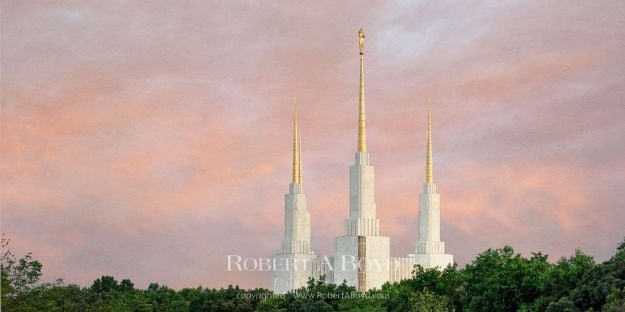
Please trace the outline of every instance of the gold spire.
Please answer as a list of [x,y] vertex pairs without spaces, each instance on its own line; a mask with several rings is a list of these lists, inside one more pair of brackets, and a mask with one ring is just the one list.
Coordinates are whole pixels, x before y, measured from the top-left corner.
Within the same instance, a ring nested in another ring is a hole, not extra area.
[[366,152],[366,139],[365,116],[365,107],[364,84],[364,39],[365,37],[362,28],[359,31],[359,40],[360,62],[360,75],[359,98],[359,113],[358,136],[358,152]]
[[297,117],[297,105],[296,98],[294,98],[294,133],[293,150],[293,154],[292,183],[301,183],[301,169],[300,156],[301,158],[300,150],[300,146],[298,130]]
[[299,136],[299,147],[298,151],[299,173],[299,183],[302,184],[303,184],[303,179],[302,160],[302,152],[301,143],[302,145],[301,137],[301,133]]
[[431,129],[431,110],[430,97],[428,97],[428,122],[426,138],[427,141],[426,146],[426,171],[425,182],[429,184],[433,183],[433,179],[432,158],[432,152]]

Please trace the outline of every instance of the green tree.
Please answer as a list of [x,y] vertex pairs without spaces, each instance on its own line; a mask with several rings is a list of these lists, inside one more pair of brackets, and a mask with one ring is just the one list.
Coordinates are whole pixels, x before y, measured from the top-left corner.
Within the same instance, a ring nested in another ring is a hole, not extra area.
[[562,297],[559,301],[555,301],[550,303],[545,311],[548,312],[577,312],[581,311],[579,309],[575,307],[574,303],[566,297]]
[[440,309],[443,311],[452,311],[456,310],[461,311],[463,306],[463,299],[466,293],[464,277],[456,265],[447,267],[443,270],[432,268],[425,269],[417,264],[413,273],[413,277],[393,284],[388,283],[382,286],[382,291],[387,297],[385,304],[388,311],[408,311],[418,309],[416,306],[420,306],[424,309]]
[[284,306],[284,300],[282,297],[278,297],[270,296],[271,297],[264,298],[259,302],[256,308],[256,311],[263,312],[272,312],[279,311],[286,312],[287,310]]
[[453,306],[449,301],[448,297],[435,294],[426,289],[424,291],[416,293],[416,295],[411,298],[410,305],[410,311],[419,312],[434,312],[453,311],[455,310]]
[[520,254],[516,254],[510,245],[503,248],[494,250],[490,249],[482,253],[470,264],[466,266],[463,273],[466,277],[467,296],[465,300],[470,311],[516,311],[531,304],[543,294],[548,284],[548,274],[551,266],[547,261],[547,256],[535,252],[530,259],[523,258]]
[[99,294],[109,292],[111,292],[118,289],[118,283],[113,276],[102,276],[94,281],[91,287],[92,291]]
[[591,256],[585,255],[581,250],[576,250],[575,255],[569,258],[561,258],[553,268],[550,274],[550,287],[551,295],[557,298],[560,298],[567,295],[573,289],[579,285],[583,278],[595,265],[593,258]]
[[122,292],[132,292],[136,289],[134,289],[134,285],[131,280],[127,279],[123,279],[120,283],[118,287],[118,290]]
[[625,288],[621,289],[614,288],[606,298],[606,304],[602,306],[602,311],[607,312],[625,312]]
[[30,252],[18,259],[12,252],[9,247],[10,240],[3,233],[1,239],[1,244],[0,271],[2,308],[8,310],[19,302],[20,297],[36,286],[41,276],[42,264],[38,261],[33,259]]
[[579,309],[586,310],[590,308],[599,311],[606,302],[607,296],[615,289],[623,289],[625,286],[625,239],[619,245],[616,253],[612,258],[605,262],[592,267],[583,277],[579,284],[570,292],[570,298]]

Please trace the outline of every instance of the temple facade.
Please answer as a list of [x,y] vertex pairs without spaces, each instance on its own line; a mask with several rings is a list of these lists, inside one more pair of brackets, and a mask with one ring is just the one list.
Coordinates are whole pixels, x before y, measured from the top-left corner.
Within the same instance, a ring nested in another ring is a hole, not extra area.
[[453,255],[445,253],[445,246],[440,237],[440,196],[433,181],[431,118],[428,99],[428,125],[426,135],[426,171],[425,182],[419,196],[418,231],[414,253],[401,257],[390,257],[390,238],[380,234],[380,223],[376,216],[374,169],[370,162],[370,156],[367,151],[364,79],[364,33],[362,29],[358,32],[359,40],[360,72],[358,110],[358,136],[354,162],[349,171],[349,211],[344,223],[344,234],[336,237],[334,243],[334,256],[320,256],[312,252],[310,244],[310,216],[302,186],[301,140],[299,135],[297,121],[297,111],[294,116],[293,153],[292,180],[289,186],[289,191],[285,196],[285,215],[284,236],[281,252],[272,257],[272,285],[274,293],[284,293],[304,287],[309,279],[325,276],[327,282],[338,284],[345,282],[363,292],[375,288],[380,288],[385,282],[394,282],[411,277],[414,266],[419,265],[425,268],[443,268],[453,264]]

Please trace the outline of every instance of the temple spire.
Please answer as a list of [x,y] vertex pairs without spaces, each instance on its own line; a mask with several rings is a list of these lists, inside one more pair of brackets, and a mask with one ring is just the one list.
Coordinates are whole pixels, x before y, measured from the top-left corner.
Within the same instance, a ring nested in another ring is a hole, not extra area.
[[299,134],[298,158],[299,168],[299,183],[302,184],[303,184],[303,178],[302,161],[302,149],[301,144],[302,146],[301,134]]
[[431,128],[431,110],[430,97],[428,97],[428,120],[426,140],[427,140],[426,147],[426,170],[425,183],[429,184],[433,183],[433,179],[432,158],[432,151]]
[[366,139],[365,116],[365,106],[364,83],[364,40],[365,36],[362,28],[358,31],[359,37],[360,64],[360,73],[359,96],[359,113],[358,136],[358,152],[366,152]]
[[297,105],[296,98],[294,98],[294,130],[293,153],[293,157],[292,180],[293,185],[297,183],[300,184],[301,182],[301,166],[300,159],[301,155],[300,150],[301,144],[300,146],[299,138],[297,118]]

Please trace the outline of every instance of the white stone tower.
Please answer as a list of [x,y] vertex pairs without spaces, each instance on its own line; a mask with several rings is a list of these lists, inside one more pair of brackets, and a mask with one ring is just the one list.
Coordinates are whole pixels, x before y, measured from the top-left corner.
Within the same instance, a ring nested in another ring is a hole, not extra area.
[[308,279],[315,275],[315,261],[316,257],[310,248],[310,214],[307,208],[306,198],[302,188],[301,138],[298,132],[297,115],[297,111],[294,112],[294,120],[293,159],[292,177],[292,181],[289,186],[289,192],[285,196],[285,226],[284,239],[281,253],[277,254],[273,256],[272,270],[273,276],[272,288],[275,293],[283,293],[306,286]]
[[444,243],[440,238],[440,196],[436,190],[436,185],[433,181],[431,123],[430,102],[428,98],[428,125],[426,137],[426,170],[425,181],[423,191],[419,197],[419,233],[415,253],[408,256],[414,258],[416,262],[425,268],[430,268],[435,267],[444,268],[448,265],[453,263],[453,255],[449,254],[445,254],[445,247]]
[[365,107],[364,84],[364,34],[361,28],[359,32],[360,62],[359,110],[358,135],[358,149],[355,155],[355,164],[350,167],[350,201],[349,218],[345,220],[345,235],[335,238],[334,274],[333,279],[335,284],[340,284],[344,280],[351,286],[357,287],[358,291],[365,291],[374,288],[380,288],[382,284],[389,280],[389,272],[390,242],[389,237],[379,235],[379,221],[376,216],[376,205],[374,199],[374,168],[369,163],[369,154],[366,147]]

